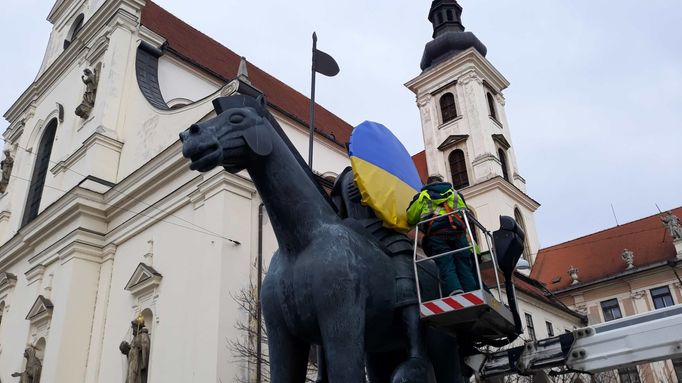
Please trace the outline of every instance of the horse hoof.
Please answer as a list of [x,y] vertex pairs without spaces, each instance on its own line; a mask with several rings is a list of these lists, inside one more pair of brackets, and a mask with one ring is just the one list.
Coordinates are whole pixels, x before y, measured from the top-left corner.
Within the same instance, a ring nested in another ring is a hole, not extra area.
[[394,372],[391,379],[391,383],[428,383],[428,363],[425,359],[417,358],[411,358],[399,365]]

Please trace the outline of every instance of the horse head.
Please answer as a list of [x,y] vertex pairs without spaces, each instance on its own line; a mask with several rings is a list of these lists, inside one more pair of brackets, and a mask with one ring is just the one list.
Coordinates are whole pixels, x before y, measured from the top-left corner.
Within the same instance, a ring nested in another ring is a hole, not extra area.
[[229,172],[234,173],[241,171],[257,157],[265,157],[271,153],[273,144],[272,139],[273,130],[266,116],[262,98],[255,99],[249,96],[239,95],[216,99],[213,103],[218,116],[208,120],[194,124],[180,134],[180,139],[183,144],[183,156],[191,160],[190,169],[205,172],[221,165]]

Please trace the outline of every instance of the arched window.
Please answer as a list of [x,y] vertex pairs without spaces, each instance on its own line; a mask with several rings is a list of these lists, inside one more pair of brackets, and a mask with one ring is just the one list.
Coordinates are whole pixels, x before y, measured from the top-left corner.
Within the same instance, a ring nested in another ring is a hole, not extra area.
[[437,24],[441,25],[443,21],[443,17],[441,13],[436,13]]
[[503,178],[508,181],[510,181],[508,171],[508,167],[506,155],[504,149],[500,148],[498,150],[498,155],[501,165],[503,174]]
[[454,94],[450,93],[445,93],[440,99],[440,105],[443,124],[454,119],[457,117],[457,113]]
[[67,50],[68,47],[78,34],[82,28],[83,27],[84,15],[80,14],[75,20],[64,42],[63,48]]
[[531,258],[531,253],[528,241],[528,234],[523,216],[518,208],[515,208],[514,211],[515,221],[519,224],[526,234],[525,238],[524,243],[523,257],[532,265]]
[[488,91],[486,95],[489,109],[489,115],[496,120],[497,120],[496,108],[495,107],[495,101],[492,94]]
[[49,122],[44,132],[38,149],[32,177],[22,223],[22,226],[28,223],[38,215],[46,177],[48,171],[50,158],[57,127],[57,119],[55,118]]
[[458,189],[463,188],[469,186],[469,183],[467,170],[465,157],[463,151],[459,149],[455,149],[450,153],[449,158],[449,162],[451,171],[453,188]]
[[453,21],[453,13],[451,9],[447,9],[446,12],[447,21]]

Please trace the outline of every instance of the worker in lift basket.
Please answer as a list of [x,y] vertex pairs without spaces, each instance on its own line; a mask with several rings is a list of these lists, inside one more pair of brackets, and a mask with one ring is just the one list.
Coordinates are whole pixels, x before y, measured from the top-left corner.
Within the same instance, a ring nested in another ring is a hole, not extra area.
[[[438,216],[444,215],[457,209],[467,208],[464,200],[451,184],[443,181],[443,177],[439,175],[432,175],[427,178],[427,183],[414,198],[407,209],[408,224],[415,225],[421,221]],[[460,212],[428,222],[419,226],[419,230],[423,232],[422,247],[428,257],[469,246],[466,225]],[[439,271],[443,295],[454,295],[478,289],[478,284],[474,275],[473,254],[469,249],[435,259]]]

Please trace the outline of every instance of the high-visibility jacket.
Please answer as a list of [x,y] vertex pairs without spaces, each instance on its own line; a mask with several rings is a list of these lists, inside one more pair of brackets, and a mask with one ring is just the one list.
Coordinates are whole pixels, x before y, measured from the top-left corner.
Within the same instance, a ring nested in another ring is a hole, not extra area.
[[[419,194],[413,200],[407,210],[407,217],[409,225],[415,225],[420,221],[440,215],[444,215],[455,210],[467,207],[461,195],[455,191],[449,183],[437,183],[424,186]],[[439,229],[445,225],[449,225],[462,226],[454,229],[465,230],[461,217],[457,214],[453,214],[451,219],[435,220],[432,224],[428,225],[431,230]],[[451,222],[453,219],[459,221],[458,223]]]

